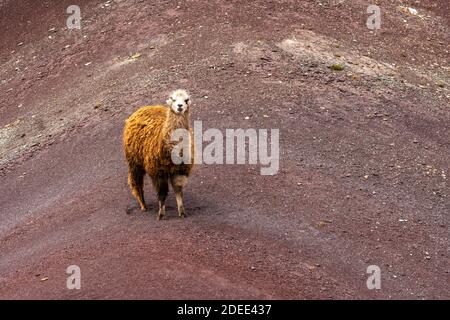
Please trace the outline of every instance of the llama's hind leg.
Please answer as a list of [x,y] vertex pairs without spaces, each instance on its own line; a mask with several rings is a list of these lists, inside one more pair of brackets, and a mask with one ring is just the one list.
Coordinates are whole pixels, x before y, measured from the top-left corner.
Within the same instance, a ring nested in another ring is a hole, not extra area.
[[157,218],[159,220],[163,219],[165,215],[165,201],[167,197],[168,191],[168,175],[164,173],[160,173],[157,177],[153,178],[152,176],[152,180],[154,185],[157,193],[159,205],[159,210]]
[[170,177],[172,187],[174,191],[176,198],[177,205],[178,209],[179,217],[184,218],[186,215],[183,200],[183,187],[186,185],[187,181],[187,177],[184,175],[179,175],[175,174]]
[[134,166],[130,165],[129,168],[128,182],[130,186],[132,193],[139,203],[142,211],[146,211],[147,209],[144,198],[144,194],[143,189],[145,171],[142,167],[138,166]]

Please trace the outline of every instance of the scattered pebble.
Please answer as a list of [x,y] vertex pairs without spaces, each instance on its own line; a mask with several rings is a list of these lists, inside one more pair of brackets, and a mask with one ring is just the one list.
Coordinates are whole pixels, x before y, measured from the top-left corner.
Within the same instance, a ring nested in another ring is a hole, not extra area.
[[344,70],[344,66],[342,64],[336,63],[334,64],[332,64],[329,68],[336,71],[340,71]]
[[[413,15],[417,15],[418,13],[417,9],[410,7],[402,6],[398,6],[398,10],[406,14]],[[404,20],[405,22],[407,21],[405,20]]]
[[141,55],[140,53],[136,53],[132,55],[131,58],[132,59],[137,59],[142,56]]
[[324,221],[320,221],[318,224],[318,227],[321,228],[325,227],[327,224],[332,223],[332,221],[328,220],[322,220]]

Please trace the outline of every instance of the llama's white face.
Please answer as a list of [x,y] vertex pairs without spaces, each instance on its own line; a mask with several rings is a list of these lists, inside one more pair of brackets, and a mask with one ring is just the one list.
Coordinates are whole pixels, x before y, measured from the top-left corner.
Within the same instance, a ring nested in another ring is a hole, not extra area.
[[167,104],[171,107],[172,111],[178,114],[184,114],[188,109],[191,103],[190,97],[188,93],[184,90],[175,90],[171,95],[167,101]]

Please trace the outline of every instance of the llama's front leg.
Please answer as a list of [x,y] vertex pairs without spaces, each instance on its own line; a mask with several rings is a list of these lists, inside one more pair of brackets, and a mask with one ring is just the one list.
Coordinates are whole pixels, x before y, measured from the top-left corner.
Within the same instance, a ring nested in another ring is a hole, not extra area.
[[175,192],[176,200],[178,209],[179,217],[182,218],[186,217],[186,215],[183,202],[183,193],[181,189],[179,192]]
[[158,220],[164,219],[165,215],[165,200],[163,200],[159,199],[159,209],[157,219]]
[[187,177],[182,175],[175,175],[171,176],[171,184],[175,194],[178,209],[179,217],[183,219],[186,215],[184,206],[183,201],[183,187],[186,185],[187,181]]
[[153,178],[153,182],[157,193],[159,205],[159,209],[157,219],[160,220],[164,218],[165,214],[165,202],[168,192],[168,179],[167,175],[161,175],[154,179]]

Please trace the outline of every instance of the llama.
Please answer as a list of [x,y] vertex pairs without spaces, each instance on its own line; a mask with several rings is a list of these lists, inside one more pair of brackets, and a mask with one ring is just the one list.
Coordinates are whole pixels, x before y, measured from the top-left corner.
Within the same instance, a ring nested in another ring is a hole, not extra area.
[[[144,198],[143,184],[145,172],[149,175],[156,190],[159,204],[158,220],[165,217],[165,202],[169,187],[169,180],[175,194],[179,216],[182,218],[186,216],[183,200],[183,189],[186,184],[193,165],[194,148],[192,134],[190,129],[189,112],[191,101],[189,94],[184,90],[177,90],[172,93],[167,101],[167,106],[158,105],[154,106],[144,106],[131,115],[126,121],[123,136],[124,149],[129,171],[128,180],[132,193],[139,203],[142,211],[147,210]],[[189,130],[189,135],[190,163],[174,164],[171,157],[172,151],[177,142],[171,140],[172,133],[179,128]]]

